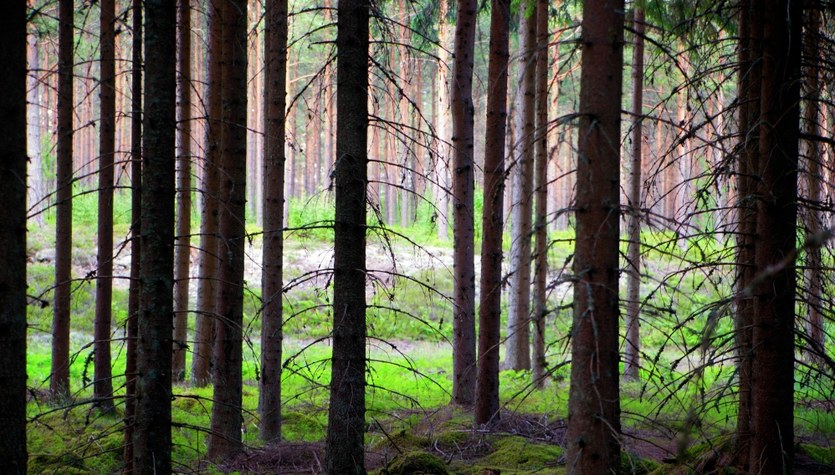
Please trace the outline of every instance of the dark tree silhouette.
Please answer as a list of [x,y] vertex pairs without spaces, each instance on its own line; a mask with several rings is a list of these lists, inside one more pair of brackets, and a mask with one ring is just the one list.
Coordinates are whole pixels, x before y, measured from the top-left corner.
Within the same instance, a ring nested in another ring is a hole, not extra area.
[[330,403],[326,445],[326,473],[333,475],[364,474],[365,391],[366,299],[366,207],[367,167],[369,14],[370,4],[367,0],[343,0],[338,3],[337,26],[337,138],[334,171],[335,205],[334,238],[334,272],[333,343]]
[[281,397],[283,297],[283,220],[284,196],[286,80],[288,21],[287,0],[267,0],[265,7],[265,91],[264,132],[264,206],[263,217],[264,240],[262,270],[262,293],[263,303],[261,332],[262,344],[260,394],[259,405],[261,420],[261,438],[266,442],[278,441],[281,436]]
[[0,88],[3,92],[0,102],[0,189],[4,190],[4,204],[0,212],[0,258],[0,352],[4,358],[0,371],[0,400],[3,406],[0,412],[0,422],[3,428],[0,438],[0,472],[11,475],[23,475],[27,474],[26,419],[26,196],[26,171],[27,167],[26,128],[26,0],[15,0],[6,4],[0,23],[0,64],[4,64],[4,72],[0,77]]
[[622,87],[624,4],[623,0],[601,0],[584,3],[582,26],[582,64],[578,130],[579,134],[576,195],[576,232],[574,270],[574,308],[572,338],[572,357],[567,440],[567,473],[607,473],[618,470],[620,459],[619,441],[620,427],[619,382],[619,294],[618,290],[620,211],[620,118]]
[[490,52],[489,75],[491,79],[488,91],[485,134],[484,179],[484,206],[482,218],[483,237],[481,251],[481,264],[478,349],[478,374],[476,390],[475,424],[486,424],[499,415],[499,355],[501,308],[503,206],[505,171],[504,167],[507,112],[507,93],[508,81],[510,0],[491,0]]
[[218,252],[222,258],[220,262],[217,304],[216,340],[214,346],[214,402],[212,407],[211,430],[208,443],[208,457],[214,460],[227,459],[242,450],[242,361],[243,293],[245,230],[246,172],[247,50],[247,4],[245,0],[231,0],[221,3],[221,16],[223,24],[222,101],[221,131],[219,243]]
[[460,0],[458,4],[453,55],[454,63],[450,86],[452,121],[453,186],[454,250],[453,266],[454,272],[453,375],[453,402],[468,406],[474,404],[476,376],[475,303],[474,228],[474,108],[472,94],[474,40],[476,25],[477,2],[473,0]]
[[176,28],[174,0],[162,0],[154,2],[145,2],[146,15],[145,22],[144,50],[154,52],[154,60],[145,63],[144,114],[141,237],[141,308],[138,320],[136,413],[134,435],[134,474],[171,473],[171,402],[172,394],[171,371],[173,313],[173,261],[175,178],[175,63]]
[[94,330],[94,396],[99,407],[106,412],[114,412],[111,358],[112,291],[113,281],[113,213],[115,135],[115,98],[116,94],[115,61],[115,0],[102,0],[100,4],[100,94],[99,169],[98,210],[98,240],[95,319]]
[[54,398],[68,398],[70,393],[69,367],[71,280],[72,226],[73,140],[73,25],[74,12],[72,0],[59,0],[59,33],[57,113],[56,190],[56,239],[55,262],[55,285],[52,330],[52,350],[50,392]]

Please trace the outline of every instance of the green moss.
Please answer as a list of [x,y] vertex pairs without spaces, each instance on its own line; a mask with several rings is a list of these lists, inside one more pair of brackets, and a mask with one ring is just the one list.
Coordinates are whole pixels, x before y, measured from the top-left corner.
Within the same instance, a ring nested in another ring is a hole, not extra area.
[[421,474],[446,475],[449,473],[443,460],[434,455],[424,452],[410,452],[396,456],[381,473],[386,475],[414,475]]
[[504,475],[530,473],[535,470],[537,474],[559,474],[564,473],[564,467],[557,466],[557,461],[563,454],[563,449],[559,446],[535,442],[520,436],[493,437],[490,452],[484,457],[471,462],[458,463],[452,472],[464,475],[476,475],[493,471],[498,471]]

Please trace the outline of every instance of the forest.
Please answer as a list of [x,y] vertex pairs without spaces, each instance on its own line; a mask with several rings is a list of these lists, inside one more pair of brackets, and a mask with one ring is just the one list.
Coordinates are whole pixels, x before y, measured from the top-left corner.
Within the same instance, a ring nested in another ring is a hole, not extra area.
[[835,474],[835,2],[815,0],[6,0],[0,24],[0,190],[0,351],[0,473],[5,474],[517,474]]

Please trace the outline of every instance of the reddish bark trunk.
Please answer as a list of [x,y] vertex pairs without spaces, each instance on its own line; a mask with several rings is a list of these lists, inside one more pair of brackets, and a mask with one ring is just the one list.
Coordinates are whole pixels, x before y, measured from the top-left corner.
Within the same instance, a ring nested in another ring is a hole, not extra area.
[[622,91],[624,2],[619,0],[584,3],[582,27],[582,66],[578,134],[578,155],[582,158],[577,162],[576,241],[574,264],[574,309],[572,339],[572,356],[567,439],[567,473],[607,473],[620,470],[619,348],[619,294],[618,290],[620,211],[620,108]]

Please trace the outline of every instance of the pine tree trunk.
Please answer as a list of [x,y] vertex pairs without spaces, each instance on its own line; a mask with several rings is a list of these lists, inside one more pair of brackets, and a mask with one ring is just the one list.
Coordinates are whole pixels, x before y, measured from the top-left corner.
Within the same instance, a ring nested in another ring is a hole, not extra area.
[[642,200],[641,193],[642,179],[643,117],[644,37],[645,25],[643,8],[637,7],[634,11],[634,40],[632,65],[632,109],[631,130],[632,152],[630,168],[627,227],[628,236],[627,257],[626,335],[624,362],[624,376],[631,378],[640,378],[640,325],[641,241],[640,232],[641,228]]
[[481,251],[481,265],[478,348],[478,374],[476,390],[475,423],[479,425],[487,424],[499,416],[499,356],[501,312],[502,253],[505,141],[507,110],[507,93],[508,81],[510,0],[492,0],[491,5],[490,58],[488,75],[492,78],[488,92],[485,128],[484,183],[484,207],[482,219],[483,237]]
[[0,369],[0,400],[3,404],[0,419],[3,429],[0,435],[0,472],[11,475],[23,475],[27,473],[26,418],[26,303],[26,217],[27,205],[26,172],[27,168],[26,49],[26,0],[16,0],[6,3],[0,23],[0,62],[5,70],[0,79],[0,88],[3,92],[0,103],[0,187],[4,194],[4,204],[0,212],[0,260],[2,267],[0,275],[0,352],[4,359]]
[[619,348],[619,290],[620,172],[620,116],[622,89],[624,4],[623,0],[606,0],[584,4],[582,26],[582,65],[578,131],[579,135],[577,173],[574,309],[572,336],[572,356],[567,439],[567,473],[572,474],[619,472],[620,463]]
[[532,317],[533,341],[532,380],[535,387],[543,387],[545,382],[544,378],[546,370],[545,349],[545,325],[547,313],[547,292],[546,288],[548,267],[547,262],[548,241],[547,228],[548,178],[547,174],[548,156],[548,25],[548,0],[537,0],[536,28],[537,32],[536,73],[535,84],[536,94],[535,103],[536,126],[534,138],[535,161],[534,166],[535,192],[535,228],[534,307]]
[[142,0],[132,0],[131,8],[132,12],[131,115],[131,147],[130,151],[131,167],[131,252],[128,315],[126,325],[125,402],[124,461],[125,467],[123,471],[125,475],[133,475],[134,452],[133,439],[136,409],[137,361],[138,320],[140,312],[141,288],[141,186],[142,162],[141,158],[142,148],[141,138],[142,130],[142,66]]
[[505,369],[526,370],[531,369],[530,347],[531,331],[530,299],[531,295],[531,251],[533,195],[535,114],[535,93],[536,15],[535,0],[525,0],[519,7],[520,23],[518,66],[518,89],[514,114],[516,136],[513,149],[514,163],[512,170],[513,187],[511,211],[511,232],[508,323],[505,357]]
[[215,390],[207,455],[210,459],[219,460],[230,458],[242,450],[242,347],[245,226],[246,170],[247,55],[247,0],[231,0],[222,4],[223,33],[222,94],[220,179],[219,251],[220,259],[217,305],[218,319],[215,326],[214,363],[213,381]]
[[[45,107],[40,98],[41,85],[43,81],[40,71],[40,56],[37,33],[31,32],[27,37],[27,60],[29,73],[27,77],[27,154],[31,163],[28,169],[28,192],[27,207],[33,210],[34,215],[30,218],[38,225],[43,225],[43,212],[46,207],[46,183],[44,182],[40,143],[41,139],[41,115],[40,110]],[[31,8],[34,0],[28,0]]]
[[100,5],[101,10],[100,73],[100,116],[99,141],[98,236],[96,292],[94,332],[94,397],[98,406],[105,412],[114,412],[110,345],[111,345],[113,250],[113,215],[115,126],[115,0],[101,0]]
[[450,169],[451,150],[449,145],[452,140],[451,123],[450,92],[451,83],[449,81],[451,63],[450,46],[451,25],[447,18],[450,0],[439,0],[439,43],[438,54],[439,60],[436,74],[437,78],[436,82],[439,110],[437,126],[437,133],[439,137],[438,155],[435,165],[436,180],[438,185],[438,192],[436,197],[437,227],[437,236],[439,240],[444,241],[448,240],[449,217]]
[[176,31],[175,5],[173,0],[145,3],[146,9],[144,47],[146,51],[153,51],[155,60],[145,63],[145,98],[143,138],[142,218],[141,307],[138,326],[137,399],[134,439],[134,473],[140,475],[171,472],[171,350],[173,319],[173,263],[175,176],[175,94],[176,88],[175,53]]
[[205,169],[202,193],[203,201],[201,221],[200,256],[198,273],[197,310],[195,329],[195,346],[192,361],[192,381],[195,386],[201,387],[209,384],[211,377],[212,350],[214,343],[214,329],[217,316],[217,291],[220,284],[218,273],[221,257],[224,253],[218,238],[218,218],[220,206],[220,156],[221,116],[222,107],[221,100],[222,82],[221,78],[222,50],[222,21],[220,11],[221,3],[213,0],[207,3],[208,15],[208,61],[206,126],[205,145],[206,152],[204,169]]
[[367,180],[368,80],[369,25],[370,3],[366,0],[342,0],[338,2],[337,29],[337,138],[334,168],[335,182],[333,345],[326,451],[326,473],[332,475],[364,474],[366,312],[366,194]]
[[477,5],[475,0],[462,0],[458,2],[454,49],[454,63],[451,84],[452,137],[453,170],[454,248],[453,266],[454,282],[453,362],[453,402],[467,406],[474,404],[476,376],[475,305],[474,232],[474,162],[473,158],[474,128],[474,109],[472,95],[474,38],[475,33]]
[[752,342],[753,354],[752,361],[751,426],[752,436],[749,459],[751,473],[767,474],[790,473],[793,469],[794,439],[793,413],[794,391],[794,334],[796,278],[795,261],[797,211],[797,175],[799,130],[800,74],[802,10],[798,2],[787,0],[771,0],[763,6],[762,79],[760,92],[759,149],[761,160],[758,170],[760,179],[758,192],[755,264],[758,272],[757,282],[752,288],[754,299]]
[[264,143],[264,238],[262,271],[262,294],[263,304],[261,334],[262,345],[259,408],[261,419],[260,437],[266,443],[281,440],[281,381],[282,357],[283,241],[284,174],[285,160],[284,153],[288,22],[287,0],[268,0],[265,7],[265,67],[264,94],[265,100],[264,123],[265,138]]
[[67,398],[70,394],[69,366],[71,285],[72,232],[73,158],[73,27],[74,12],[72,0],[59,0],[59,41],[57,114],[58,118],[56,168],[56,224],[55,283],[52,330],[52,349],[50,391],[54,398]]
[[175,247],[174,329],[172,368],[172,376],[176,382],[185,380],[187,343],[187,329],[189,305],[191,214],[192,209],[191,190],[192,186],[191,169],[192,114],[191,109],[191,0],[177,0],[177,18],[178,22],[177,45],[177,199]]

